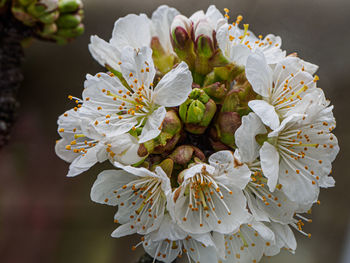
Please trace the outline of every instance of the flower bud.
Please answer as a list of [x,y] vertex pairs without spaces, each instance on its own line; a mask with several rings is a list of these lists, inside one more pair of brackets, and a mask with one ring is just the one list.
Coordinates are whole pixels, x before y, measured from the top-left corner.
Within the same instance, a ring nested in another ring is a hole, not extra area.
[[203,90],[216,102],[221,102],[225,97],[227,93],[226,85],[219,82],[216,82],[214,83],[204,87]]
[[194,158],[198,158],[199,160],[204,161],[205,160],[205,156],[203,152],[199,149],[196,147],[188,145],[183,145],[178,147],[168,156],[170,157],[174,162],[175,163],[179,165],[186,166],[192,161],[193,163],[194,159]]
[[59,11],[63,13],[66,13],[73,12],[79,9],[80,8],[82,8],[82,4],[81,0],[60,0],[59,3]]
[[214,31],[208,21],[204,19],[201,19],[194,27],[194,31],[195,47],[197,55],[202,57],[208,59],[213,56],[214,52],[214,44],[213,37]]
[[204,133],[207,127],[210,123],[216,112],[216,103],[212,100],[210,98],[202,89],[194,88],[191,93],[188,100],[180,106],[179,113],[182,120],[185,124],[186,130],[192,133],[196,134],[200,134]]
[[59,28],[74,28],[78,26],[81,22],[83,17],[77,14],[64,14],[60,16],[57,21],[57,24]]
[[159,154],[170,151],[175,147],[181,136],[180,135],[182,128],[182,124],[180,119],[177,114],[174,110],[169,110],[166,114],[165,118],[164,118],[162,126],[162,130],[159,136],[153,140],[151,141],[154,141],[154,148],[152,152],[152,153]]
[[192,40],[192,22],[186,17],[182,15],[177,15],[174,19],[171,26],[171,41],[173,48],[175,52],[179,58],[187,63],[191,70],[194,66],[196,56],[194,50],[194,44]]
[[241,123],[241,119],[238,113],[236,112],[220,112],[216,123],[217,131],[220,141],[229,146],[233,147],[235,144],[235,140],[234,135],[236,130],[240,127]]
[[38,18],[42,23],[47,24],[51,24],[53,23],[58,19],[59,15],[59,11],[55,10],[57,11],[54,11],[50,13],[45,14],[41,16]]

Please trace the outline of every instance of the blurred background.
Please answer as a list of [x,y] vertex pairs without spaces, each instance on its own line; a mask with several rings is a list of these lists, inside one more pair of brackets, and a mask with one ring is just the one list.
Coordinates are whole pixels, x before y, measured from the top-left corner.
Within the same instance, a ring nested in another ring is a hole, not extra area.
[[93,60],[88,51],[89,36],[95,33],[106,40],[110,38],[115,20],[130,13],[146,13],[149,17],[160,4],[167,4],[174,7],[187,16],[200,9],[206,10],[210,4],[215,4],[221,11],[225,7],[229,8],[231,17],[242,13],[245,23],[250,23],[250,29],[257,34],[273,33],[282,37],[283,47],[288,53],[297,52],[304,59],[319,65],[320,86],[335,106],[335,114],[338,124],[335,133],[339,139],[341,151],[334,163],[333,175],[337,183],[335,188],[322,191],[320,197],[321,205],[314,208],[312,216],[313,222],[305,227],[306,232],[312,232],[311,240],[297,233],[298,247],[295,255],[284,252],[273,258],[266,258],[261,262],[270,262],[327,263],[332,262],[350,263],[350,200],[348,164],[350,157],[350,124],[349,120],[350,90],[349,84],[350,74],[350,53],[349,49],[350,37],[350,0],[230,0],[202,1],[180,0],[167,1],[147,0],[84,0],[86,34],[67,46],[61,46],[40,42],[35,42],[25,50],[26,58],[23,64],[23,69],[25,78],[20,93],[21,106],[19,119],[14,129],[11,143],[0,151],[0,263],[81,263],[134,263],[143,252],[142,247],[133,252],[130,247],[140,241],[138,235],[116,239],[111,238],[110,234],[116,226],[113,222],[114,208],[95,204],[90,199],[90,189],[98,173],[109,166],[109,164],[99,164],[89,171],[75,178],[65,178],[69,165],[55,156],[54,149],[55,140],[58,139],[56,121],[58,116],[73,105],[66,97],[70,94],[80,97],[86,73],[94,74],[103,69]]

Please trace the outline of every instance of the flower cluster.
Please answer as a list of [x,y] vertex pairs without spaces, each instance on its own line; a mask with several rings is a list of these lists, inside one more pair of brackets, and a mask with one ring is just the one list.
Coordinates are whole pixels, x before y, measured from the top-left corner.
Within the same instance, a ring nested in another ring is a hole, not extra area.
[[83,16],[83,4],[81,0],[0,0],[0,8],[7,7],[11,10],[13,16],[27,26],[33,28],[33,33],[39,38],[56,42],[60,44],[64,44],[80,35],[84,33],[84,25],[82,24]]
[[58,132],[62,138],[56,143],[56,152],[62,159],[71,163],[67,176],[75,176],[85,171],[98,162],[109,160],[116,168],[99,174],[91,190],[91,199],[96,202],[119,207],[113,219],[119,225],[111,236],[120,237],[136,233],[143,236],[139,244],[156,260],[169,263],[182,256],[188,257],[189,262],[258,262],[263,255],[272,256],[278,254],[282,247],[294,253],[297,244],[291,227],[309,237],[303,230],[304,223],[311,222],[304,213],[311,213],[311,206],[318,202],[319,189],[334,186],[335,182],[331,175],[331,164],[339,150],[337,139],[331,132],[336,127],[331,107],[317,84],[318,77],[314,74],[318,67],[297,57],[295,53],[288,55],[281,48],[281,38],[272,34],[256,37],[245,24],[241,27],[242,16],[231,22],[226,8],[224,14],[211,5],[206,12],[198,11],[188,18],[169,6],[160,6],[149,19],[145,14],[131,14],[116,21],[111,39],[107,42],[96,36],[91,36],[90,53],[106,69],[106,73],[86,76],[82,98],[68,97],[76,102],[76,106],[58,118]]

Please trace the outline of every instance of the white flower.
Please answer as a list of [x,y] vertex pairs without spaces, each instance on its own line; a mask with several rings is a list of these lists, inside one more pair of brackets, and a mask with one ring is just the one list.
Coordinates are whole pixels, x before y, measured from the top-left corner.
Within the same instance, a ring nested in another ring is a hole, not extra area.
[[246,69],[246,75],[255,92],[262,96],[263,100],[253,100],[248,103],[249,107],[260,117],[264,124],[275,130],[280,124],[280,119],[282,119],[289,115],[291,111],[294,113],[302,113],[299,107],[306,95],[311,94],[309,97],[320,96],[321,90],[316,87],[317,77],[313,78],[311,74],[305,71],[305,67],[300,59],[295,57],[288,57],[279,62],[273,70],[269,67],[263,54],[261,53],[256,53],[248,57]]
[[215,6],[216,5],[210,5],[207,10],[205,14],[203,10],[201,10],[196,12],[189,18],[193,23],[195,28],[200,21],[206,21],[208,26],[212,30],[218,30],[223,24],[227,23],[222,14]]
[[243,30],[239,28],[239,24],[243,17],[238,16],[236,22],[232,25],[226,23],[219,28],[217,32],[217,39],[219,47],[222,51],[224,55],[230,62],[243,66],[246,64],[247,59],[249,55],[255,52],[262,52],[266,56],[267,64],[275,64],[281,60],[286,56],[286,52],[281,50],[281,39],[279,36],[275,36],[271,34],[267,35],[263,40],[261,35],[259,38],[255,37],[253,33],[247,29],[249,25],[245,24]]
[[207,233],[200,235],[190,235],[181,229],[171,218],[169,214],[166,214],[158,230],[144,236],[142,244],[146,252],[151,255],[154,259],[168,263],[173,262],[178,257],[187,256],[190,263],[192,259],[195,262],[210,263],[217,262],[215,245],[209,233]]
[[262,223],[254,221],[249,224],[245,224],[240,227],[240,231],[236,233],[230,234],[221,234],[214,232],[213,236],[215,243],[219,250],[219,254],[223,260],[221,262],[238,263],[251,263],[251,262],[255,263],[259,262],[263,255],[266,250],[270,247],[275,245],[275,237],[274,232],[267,227]]
[[165,5],[162,5],[153,12],[151,20],[144,14],[137,15],[131,14],[117,20],[114,26],[112,37],[109,42],[107,42],[97,36],[92,36],[89,46],[90,52],[96,61],[97,61],[103,66],[121,72],[119,62],[120,61],[125,47],[130,47],[138,49],[144,46],[151,47],[152,38],[157,38],[159,41],[161,46],[167,55],[173,55],[173,50],[170,38],[170,26],[175,16],[180,13],[175,8],[171,8]]
[[89,48],[90,52],[96,61],[100,63],[100,65],[104,67],[111,68],[117,71],[120,71],[120,67],[119,63],[125,47],[131,47],[137,49],[143,46],[149,46],[151,42],[151,22],[148,17],[144,14],[137,15],[133,14],[130,14],[122,18],[119,18],[115,23],[112,35],[112,37],[109,42],[107,42],[97,36],[91,36],[91,43],[89,44]]
[[[328,176],[331,171],[331,164],[339,150],[337,139],[331,132],[335,125],[335,121],[331,113],[332,107],[324,108],[322,105],[323,109],[316,114],[305,112],[307,114],[294,114],[284,119],[279,127],[271,132],[266,136],[263,144],[259,151],[261,165],[263,173],[267,178],[267,184],[271,192],[275,190],[277,183],[281,184],[282,190],[290,200],[299,204],[307,205],[316,201],[319,193],[319,187],[329,187],[334,186],[334,179]],[[242,148],[239,149],[241,156],[252,154],[256,155],[256,145],[250,141],[255,141],[255,136],[246,137],[238,136],[237,140],[240,140],[240,144],[253,145],[254,149],[246,150]],[[243,119],[247,118],[247,122],[244,128],[249,130],[262,125],[257,118],[252,118],[255,114],[251,112],[248,116],[244,116]],[[236,131],[236,135],[242,133],[242,126]],[[313,110],[318,107],[310,107],[309,110]],[[246,159],[252,159],[249,155]]]
[[79,174],[87,170],[94,165],[98,161],[97,154],[98,152],[103,150],[104,144],[100,141],[103,137],[98,134],[93,132],[89,129],[87,124],[90,120],[86,115],[84,119],[79,113],[79,109],[75,108],[68,111],[61,115],[58,120],[58,132],[62,138],[56,143],[55,148],[56,154],[62,159],[71,163],[67,176],[71,177]]
[[151,232],[159,227],[163,219],[167,200],[167,195],[171,194],[170,180],[160,167],[156,167],[154,172],[148,170],[144,168],[136,168],[115,163],[115,165],[124,170],[107,170],[100,173],[91,190],[91,199],[96,202],[114,206],[118,206],[118,211],[115,216],[115,222],[122,224],[112,234],[113,237],[119,237],[135,233],[146,234]]
[[169,7],[166,5],[161,5],[153,12],[151,20],[152,24],[151,30],[152,36],[158,38],[161,45],[166,54],[170,55],[174,53],[173,50],[170,37],[171,31],[170,33],[170,28],[175,16],[179,15],[179,12],[174,8]]
[[197,234],[205,233],[214,230],[220,233],[230,233],[236,231],[242,223],[245,223],[250,217],[246,209],[246,200],[242,191],[250,179],[250,172],[246,165],[238,162],[234,158],[232,153],[228,151],[223,151],[213,154],[209,159],[209,165],[205,164],[197,164],[183,171],[180,177],[183,177],[181,185],[174,193],[174,215],[179,226],[187,232]]
[[99,133],[104,134],[108,137],[115,136],[129,132],[132,128],[135,132],[137,128],[142,127],[142,131],[139,137],[139,144],[148,141],[158,136],[161,131],[161,125],[166,113],[166,107],[173,107],[182,104],[187,98],[192,89],[192,79],[191,74],[186,63],[182,62],[175,68],[169,72],[153,87],[153,81],[155,74],[155,70],[152,59],[152,50],[146,47],[136,50],[130,47],[126,47],[123,51],[120,68],[123,76],[129,87],[124,86],[118,77],[108,75],[103,73],[92,76],[88,75],[85,84],[85,89],[83,93],[84,102],[82,108],[100,115],[92,122]]
[[264,252],[266,256],[272,256],[276,255],[280,252],[281,248],[284,248],[293,253],[295,252],[297,245],[295,237],[292,231],[288,225],[284,225],[277,223],[265,223],[265,227],[266,226],[273,231],[275,238],[275,244],[271,244],[273,245],[267,247]]
[[[300,208],[297,204],[288,199],[286,195],[277,187],[274,192],[270,192],[266,184],[266,178],[263,174],[261,166],[260,161],[256,159],[255,161],[245,163],[251,171],[251,181],[249,182],[244,190],[244,194],[246,195],[248,207],[253,216],[256,221],[263,221],[268,222],[272,221],[277,222],[284,224],[289,224],[294,222],[293,218],[295,214]],[[235,153],[235,158],[239,161],[241,161],[238,150]],[[306,211],[309,209],[308,207]]]

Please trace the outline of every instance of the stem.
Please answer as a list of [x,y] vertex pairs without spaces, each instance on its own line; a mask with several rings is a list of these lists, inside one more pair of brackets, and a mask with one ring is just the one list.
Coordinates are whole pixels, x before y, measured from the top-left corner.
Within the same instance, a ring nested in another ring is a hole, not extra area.
[[[146,253],[139,259],[140,260],[136,263],[153,263],[153,261],[156,263],[163,263],[160,261],[156,260],[154,261],[154,259]],[[176,263],[176,260],[174,260],[173,263]]]
[[17,93],[23,78],[21,67],[21,63],[24,55],[21,43],[22,40],[32,35],[32,31],[29,27],[25,26],[19,21],[12,16],[9,6],[0,7],[0,148],[8,142],[10,136],[10,132],[16,118],[16,112],[19,106],[19,103],[17,99]]

